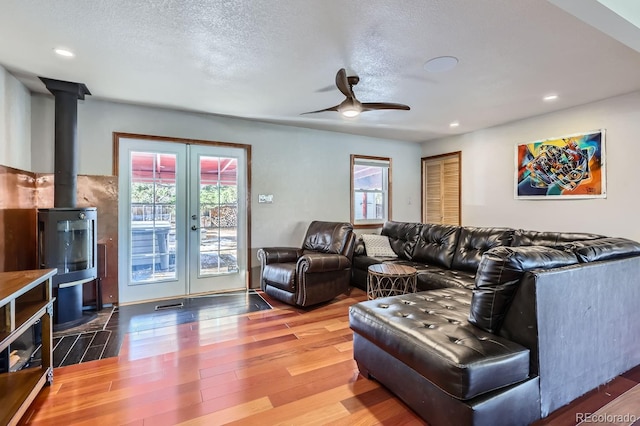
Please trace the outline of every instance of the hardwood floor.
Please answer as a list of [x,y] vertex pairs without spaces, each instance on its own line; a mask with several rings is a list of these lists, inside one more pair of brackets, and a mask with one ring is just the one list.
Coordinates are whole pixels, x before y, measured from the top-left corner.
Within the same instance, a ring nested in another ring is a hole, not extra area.
[[[364,292],[355,288],[349,296],[343,295],[329,304],[307,311],[285,305],[265,297],[275,309],[237,316],[214,319],[130,333],[125,336],[120,356],[55,369],[53,385],[43,390],[26,413],[21,424],[40,425],[175,425],[257,424],[412,425],[424,424],[412,411],[377,383],[360,377],[352,355],[352,333],[349,328],[347,311],[350,304],[367,299]],[[613,402],[617,411],[638,406],[640,368],[636,368],[597,391],[544,420],[545,425],[575,425],[578,412],[593,412]],[[631,395],[631,402],[624,402]]]

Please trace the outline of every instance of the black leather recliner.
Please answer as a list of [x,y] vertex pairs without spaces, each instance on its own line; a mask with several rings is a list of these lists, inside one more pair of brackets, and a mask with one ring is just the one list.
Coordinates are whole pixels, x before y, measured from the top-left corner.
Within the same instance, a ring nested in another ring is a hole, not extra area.
[[270,296],[288,304],[305,307],[328,301],[347,291],[350,285],[351,267],[355,238],[352,224],[348,223],[315,221],[310,224],[305,237],[302,248],[280,247],[263,248],[258,250],[258,258],[261,263],[261,289]]

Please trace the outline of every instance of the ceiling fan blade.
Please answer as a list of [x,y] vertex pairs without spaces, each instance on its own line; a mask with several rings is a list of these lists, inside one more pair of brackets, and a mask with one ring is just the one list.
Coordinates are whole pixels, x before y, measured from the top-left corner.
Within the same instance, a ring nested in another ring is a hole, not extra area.
[[332,84],[315,90],[316,93],[322,93],[331,91],[335,90],[336,87],[335,84]]
[[349,84],[345,69],[341,68],[336,75],[336,86],[346,97],[350,98],[354,97],[354,95]]
[[339,105],[337,105],[332,107],[320,110],[314,111],[309,112],[301,113],[301,115],[317,113],[328,111],[338,111],[338,109]]
[[380,110],[386,109],[401,110],[410,110],[409,106],[403,104],[393,103],[362,103],[362,107],[363,111]]

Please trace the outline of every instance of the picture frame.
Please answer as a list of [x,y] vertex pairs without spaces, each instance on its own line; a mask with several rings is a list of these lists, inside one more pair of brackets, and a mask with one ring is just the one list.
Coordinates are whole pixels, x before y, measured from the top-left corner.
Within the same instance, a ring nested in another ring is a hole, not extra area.
[[578,133],[526,143],[516,145],[515,172],[515,199],[569,199],[606,198],[605,128],[592,131]]

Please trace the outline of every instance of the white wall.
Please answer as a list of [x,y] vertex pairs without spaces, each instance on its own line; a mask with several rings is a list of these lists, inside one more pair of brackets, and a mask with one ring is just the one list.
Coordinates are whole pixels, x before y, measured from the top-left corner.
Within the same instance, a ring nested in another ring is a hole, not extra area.
[[[252,145],[252,245],[254,249],[266,246],[299,246],[310,220],[350,221],[350,154],[370,155],[392,157],[393,166],[393,219],[404,221],[420,221],[420,164],[421,146],[417,144],[276,125],[229,118],[94,100],[89,97],[84,101],[79,101],[78,109],[79,174],[112,175],[112,132],[120,132],[221,141]],[[32,95],[33,130],[33,170],[39,172],[53,172],[53,153],[54,101],[52,96]],[[257,204],[257,194],[274,194],[274,204]]]
[[[423,156],[428,156],[462,150],[462,221],[464,225],[487,226],[504,226],[545,231],[569,231],[592,232],[612,236],[620,236],[640,240],[640,228],[637,217],[640,210],[640,187],[638,177],[640,150],[640,92],[629,94],[557,112],[467,134],[423,143]],[[567,200],[516,200],[514,196],[515,148],[518,144],[592,130],[606,128],[607,199]]]
[[0,65],[0,165],[7,166],[27,171],[31,169],[31,98],[29,90]]

